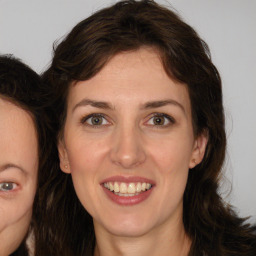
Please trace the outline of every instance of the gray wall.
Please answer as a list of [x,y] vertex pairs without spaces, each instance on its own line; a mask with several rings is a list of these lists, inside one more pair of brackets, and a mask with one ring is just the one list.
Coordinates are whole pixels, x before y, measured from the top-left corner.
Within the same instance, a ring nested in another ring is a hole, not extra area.
[[[186,21],[195,28],[204,40],[209,44],[214,62],[219,70],[223,80],[224,100],[227,123],[226,127],[228,138],[228,153],[225,168],[226,179],[223,179],[223,187],[221,191],[228,202],[232,202],[241,216],[253,215],[256,221],[256,87],[256,0],[173,0],[168,2],[159,0],[158,2],[175,8]],[[97,10],[116,1],[103,0],[0,0],[0,53],[11,53],[22,59],[38,72],[42,72],[50,61],[51,55],[52,43],[64,35],[78,22]],[[232,191],[229,193],[232,184]]]

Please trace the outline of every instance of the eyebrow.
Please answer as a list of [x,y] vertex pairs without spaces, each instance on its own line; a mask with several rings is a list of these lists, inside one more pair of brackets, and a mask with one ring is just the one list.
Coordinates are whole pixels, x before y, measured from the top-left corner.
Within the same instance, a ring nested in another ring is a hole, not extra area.
[[168,105],[173,105],[178,107],[185,113],[186,113],[185,110],[184,106],[180,103],[179,102],[172,99],[168,99],[166,100],[154,101],[148,102],[144,104],[143,103],[142,109],[144,109],[158,108]]
[[[172,99],[166,99],[168,100],[163,100],[153,101],[147,102],[141,106],[141,109],[145,109],[158,108],[168,105],[173,105],[178,107],[186,114],[184,106],[180,103],[179,102]],[[104,109],[108,109],[113,110],[114,108],[112,105],[107,102],[91,100],[92,99],[84,99],[80,101],[80,102],[76,104],[72,110],[73,113],[78,107],[79,107],[88,105],[97,108]]]
[[76,104],[72,110],[73,113],[78,107],[84,106],[88,106],[88,105],[96,108],[105,109],[109,109],[113,110],[115,108],[109,104],[109,103],[101,101],[97,101],[89,99],[84,99],[82,100],[78,103]]
[[6,171],[6,170],[11,168],[15,168],[19,170],[26,175],[27,174],[26,170],[19,166],[15,164],[10,163],[6,163],[8,164],[5,164],[1,166],[0,167],[0,172]]

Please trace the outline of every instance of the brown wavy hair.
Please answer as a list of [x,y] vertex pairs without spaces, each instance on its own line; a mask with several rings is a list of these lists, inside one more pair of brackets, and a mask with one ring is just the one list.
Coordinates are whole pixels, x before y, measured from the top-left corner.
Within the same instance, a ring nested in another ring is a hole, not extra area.
[[[52,121],[55,140],[55,144],[62,131],[65,121],[69,88],[72,82],[88,80],[97,74],[108,62],[112,57],[119,53],[137,50],[144,46],[151,47],[159,52],[163,66],[166,72],[171,78],[186,84],[191,102],[194,133],[196,137],[202,133],[207,133],[209,138],[204,159],[200,164],[190,171],[184,197],[184,209],[183,220],[186,231],[192,241],[189,256],[208,255],[229,256],[233,255],[256,256],[256,244],[255,227],[245,224],[245,219],[237,217],[232,208],[223,201],[218,193],[222,167],[225,158],[226,144],[225,126],[223,109],[221,80],[218,72],[211,60],[208,46],[189,25],[184,22],[176,13],[150,0],[138,1],[129,0],[119,2],[108,8],[102,9],[76,25],[63,41],[55,48],[52,63],[48,69],[43,75],[43,79],[52,93],[52,107],[50,117]],[[61,172],[59,168],[59,161],[52,162],[52,168],[41,177],[41,197],[44,209],[39,217],[42,223],[38,227],[38,255],[93,255],[95,240],[92,219],[80,203],[75,193],[72,182],[71,177]],[[57,160],[57,148],[54,153]]]
[[[47,140],[49,136],[47,135],[46,120],[47,116],[45,112],[45,107],[48,103],[46,95],[47,91],[44,94],[45,88],[41,80],[40,76],[20,60],[11,55],[0,55],[0,97],[14,104],[23,109],[31,116],[35,126],[37,135],[39,158],[39,166],[38,173],[42,172],[46,167],[48,156],[48,151]],[[10,255],[15,256],[28,256],[28,250],[26,244],[26,236],[17,250]],[[36,193],[33,207],[33,211],[36,211],[38,204],[38,194]],[[34,220],[32,216],[32,218],[30,230],[28,230],[28,234],[33,230]]]

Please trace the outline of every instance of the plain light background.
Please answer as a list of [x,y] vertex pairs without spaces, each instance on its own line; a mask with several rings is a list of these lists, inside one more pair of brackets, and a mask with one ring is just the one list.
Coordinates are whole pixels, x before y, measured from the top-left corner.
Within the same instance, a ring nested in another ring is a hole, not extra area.
[[[221,192],[226,200],[234,205],[240,216],[253,216],[252,220],[256,222],[256,15],[256,0],[177,0],[161,1],[156,1],[176,10],[186,22],[190,24],[208,44],[212,54],[212,58],[222,77],[226,120],[226,128],[228,140],[227,157],[224,169],[225,177]],[[51,60],[52,45],[55,40],[60,39],[71,30],[74,25],[94,12],[115,2],[110,0],[0,0],[0,54],[10,53],[20,58],[39,73],[45,69]]]

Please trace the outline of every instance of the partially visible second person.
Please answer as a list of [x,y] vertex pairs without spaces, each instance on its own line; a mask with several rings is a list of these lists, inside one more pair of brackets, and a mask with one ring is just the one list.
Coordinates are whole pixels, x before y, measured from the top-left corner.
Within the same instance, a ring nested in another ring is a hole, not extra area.
[[38,176],[38,171],[43,170],[47,154],[45,151],[45,129],[43,123],[43,113],[44,107],[42,101],[44,99],[43,88],[40,77],[27,66],[17,59],[10,56],[0,56],[0,256],[18,256],[33,255],[34,248],[33,241],[33,227],[32,220],[33,204],[36,209]]

